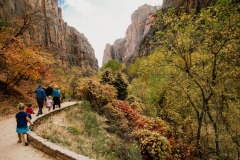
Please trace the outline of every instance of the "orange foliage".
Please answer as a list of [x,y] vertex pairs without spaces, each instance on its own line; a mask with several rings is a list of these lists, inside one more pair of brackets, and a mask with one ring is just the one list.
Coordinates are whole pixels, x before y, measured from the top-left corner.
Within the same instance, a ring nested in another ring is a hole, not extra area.
[[146,159],[150,159],[154,157],[154,159],[194,159],[193,155],[194,147],[190,145],[181,143],[182,142],[176,142],[174,133],[171,127],[166,122],[159,118],[154,118],[141,115],[138,111],[134,109],[124,101],[113,100],[112,103],[115,108],[119,111],[119,114],[123,114],[128,120],[130,125],[131,123],[134,128],[132,134],[137,138],[143,155]]
[[0,26],[0,66],[0,72],[3,76],[2,79],[5,84],[5,90],[19,84],[20,81],[24,79],[37,80],[41,78],[41,76],[38,71],[41,66],[49,66],[52,62],[52,58],[48,55],[35,46],[28,44],[30,43],[29,34],[25,34],[25,32],[29,27],[33,27],[33,20],[35,15],[39,11],[36,11],[25,15],[21,18],[18,17],[8,22],[8,23],[4,21],[5,25]]
[[169,125],[164,121],[160,119],[153,118],[142,115],[136,110],[134,109],[124,101],[113,100],[112,102],[113,104],[119,111],[124,113],[125,117],[127,117],[128,120],[135,124],[135,129],[147,129],[153,131],[159,131],[162,135],[167,136],[172,132]]
[[[113,100],[112,102],[113,104],[120,113],[124,113],[125,117],[131,122],[128,123],[132,123],[135,129],[133,133],[140,143],[140,147],[143,155],[149,158],[149,156],[157,158],[159,155],[169,157],[171,153],[172,148],[174,148],[175,141],[173,136],[171,136],[172,132],[169,125],[167,123],[160,119],[156,119],[148,117],[142,115],[136,110],[132,109],[132,107],[125,102],[123,101]],[[160,146],[164,146],[164,152],[163,150]]]

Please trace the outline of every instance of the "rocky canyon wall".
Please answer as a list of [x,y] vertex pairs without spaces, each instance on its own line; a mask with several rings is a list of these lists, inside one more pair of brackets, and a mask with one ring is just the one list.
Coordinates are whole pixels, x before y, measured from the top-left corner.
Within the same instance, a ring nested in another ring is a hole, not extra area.
[[103,60],[103,65],[109,61],[110,60],[117,60],[121,62],[126,63],[130,57],[137,55],[136,54],[137,50],[138,52],[139,44],[144,37],[148,32],[150,28],[151,24],[151,22],[153,19],[152,15],[159,9],[159,7],[155,7],[148,5],[145,4],[137,9],[131,16],[131,23],[127,29],[126,33],[126,37],[123,39],[119,39],[115,41],[113,45],[109,44],[107,44],[104,51]]
[[0,0],[0,16],[7,20],[12,18],[19,17],[23,16],[32,12],[38,12],[34,18],[34,27],[30,27],[26,32],[29,36],[28,43],[40,46],[54,53],[54,58],[64,60],[71,64],[77,65],[81,67],[83,71],[89,70],[90,69],[92,73],[96,73],[99,69],[97,60],[95,56],[94,50],[86,37],[81,33],[74,28],[70,26],[63,20],[62,15],[62,10],[58,6],[58,0]]
[[148,5],[144,5],[140,7],[132,14],[131,19],[131,23],[126,32],[126,37],[121,40],[117,40],[113,45],[107,44],[104,53],[103,61],[103,65],[112,59],[117,60],[127,65],[134,62],[136,58],[146,56],[150,54],[150,41],[154,41],[154,35],[156,31],[151,27],[152,22],[154,22],[155,15],[156,11],[160,9],[164,11],[171,7],[174,7],[178,13],[185,12],[189,12],[194,9],[199,12],[201,8],[206,7],[213,4],[217,0],[163,0],[163,5],[158,7],[153,7]]

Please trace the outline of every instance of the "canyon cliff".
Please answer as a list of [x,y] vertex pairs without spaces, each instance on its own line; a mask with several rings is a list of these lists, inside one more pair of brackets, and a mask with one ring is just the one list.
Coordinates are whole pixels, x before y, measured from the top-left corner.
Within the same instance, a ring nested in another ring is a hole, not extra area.
[[147,5],[144,5],[134,12],[131,17],[131,23],[126,32],[126,37],[123,39],[116,40],[113,45],[107,44],[104,52],[103,61],[103,65],[110,60],[116,60],[123,63],[127,65],[132,63],[139,57],[143,57],[149,55],[152,48],[150,48],[150,41],[154,40],[154,35],[156,31],[152,26],[155,17],[155,13],[160,9],[164,11],[171,7],[174,7],[178,13],[185,12],[187,13],[191,11],[191,9],[196,9],[197,12],[199,12],[201,8],[206,7],[213,4],[217,0],[163,0],[163,5],[161,6],[155,7]]
[[58,6],[58,0],[0,0],[0,15],[3,19],[7,21],[13,18],[22,17],[27,14],[36,13],[34,19],[33,25],[24,32],[29,36],[25,36],[25,40],[29,45],[33,44],[40,47],[44,48],[53,53],[56,60],[60,59],[74,65],[78,65],[86,74],[98,72],[99,68],[97,60],[94,53],[94,50],[86,37],[81,33],[74,28],[70,26],[63,20],[62,15],[62,10]]
[[139,48],[139,44],[144,37],[148,32],[150,28],[151,24],[151,22],[153,19],[152,15],[159,9],[159,7],[155,7],[148,5],[145,4],[137,9],[131,16],[131,23],[127,29],[125,38],[116,40],[113,45],[109,44],[107,44],[104,51],[103,60],[103,65],[109,61],[110,60],[117,60],[123,63],[127,63],[128,59],[135,55]]

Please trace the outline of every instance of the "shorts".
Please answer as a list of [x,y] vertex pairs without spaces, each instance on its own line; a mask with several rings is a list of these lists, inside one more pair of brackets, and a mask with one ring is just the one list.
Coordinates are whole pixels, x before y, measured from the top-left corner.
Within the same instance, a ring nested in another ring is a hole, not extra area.
[[17,128],[16,131],[19,135],[20,134],[25,133],[29,131],[29,130],[28,126],[27,128]]

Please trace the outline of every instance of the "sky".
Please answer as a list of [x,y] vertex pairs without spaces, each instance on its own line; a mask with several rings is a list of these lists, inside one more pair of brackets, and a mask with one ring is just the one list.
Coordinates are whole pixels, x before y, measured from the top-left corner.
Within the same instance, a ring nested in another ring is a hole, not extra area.
[[68,23],[68,25],[75,28],[87,38],[89,42],[92,46],[95,52],[95,56],[98,60],[99,67],[103,66],[102,65],[102,60],[105,47],[107,43],[112,44],[114,43],[114,41],[120,38],[124,38],[127,28],[131,23],[131,14],[141,6],[145,4],[148,4],[153,6],[157,6],[162,5],[162,0],[129,0],[131,1],[123,0],[65,0],[65,6],[62,12],[64,21]]

